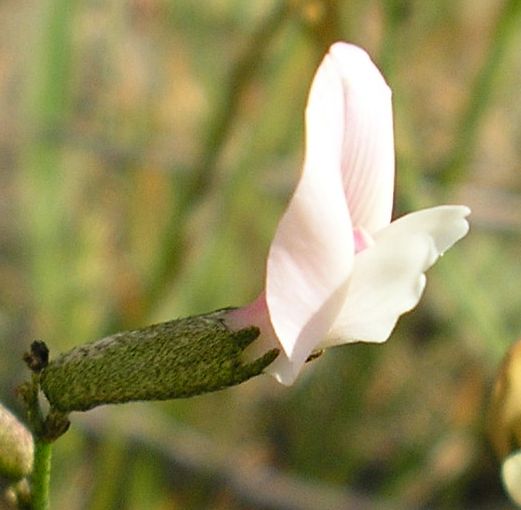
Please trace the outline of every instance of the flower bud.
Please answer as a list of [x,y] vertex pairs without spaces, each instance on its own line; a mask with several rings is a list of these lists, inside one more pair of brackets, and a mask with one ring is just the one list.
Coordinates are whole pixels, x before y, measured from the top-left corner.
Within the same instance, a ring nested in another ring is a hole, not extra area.
[[492,444],[499,458],[503,459],[513,450],[521,448],[521,340],[513,344],[505,356],[502,364],[497,374],[488,412],[488,429]]
[[501,468],[501,473],[503,484],[512,501],[521,506],[521,450],[517,450],[509,455],[504,461]]
[[488,414],[488,430],[492,444],[501,462],[501,476],[504,488],[514,502],[521,506],[521,339],[509,349],[497,374]]
[[0,475],[13,480],[18,480],[30,474],[32,470],[34,449],[32,436],[28,429],[9,411],[0,404]]

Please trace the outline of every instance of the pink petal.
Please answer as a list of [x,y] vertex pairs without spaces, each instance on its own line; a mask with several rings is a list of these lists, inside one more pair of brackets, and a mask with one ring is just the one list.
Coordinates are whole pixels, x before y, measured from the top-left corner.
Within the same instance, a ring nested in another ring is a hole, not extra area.
[[344,90],[337,65],[328,54],[317,71],[310,92],[306,114],[306,154],[302,176],[288,207],[278,226],[269,254],[267,265],[266,297],[272,324],[278,338],[287,356],[299,367],[328,331],[343,302],[347,280],[350,273],[354,256],[354,244],[350,217],[343,189],[341,170],[344,130]]
[[353,232],[355,247],[355,252],[357,253],[373,245],[374,241],[372,237],[365,229],[361,227],[356,227]]
[[339,315],[321,347],[358,341],[375,342],[383,342],[389,337],[400,315],[416,306],[422,294],[426,281],[424,272],[431,267],[441,254],[467,233],[469,227],[465,218],[470,212],[468,208],[461,206],[440,206],[407,215],[394,222],[375,235],[375,244],[356,255],[353,269],[345,302]]
[[[342,167],[343,181],[353,227],[364,227],[371,235],[390,223],[392,210],[394,179],[394,148],[391,91],[379,71],[365,51],[353,45],[342,43],[336,43],[330,48],[329,58],[341,81],[344,96],[343,100],[344,130],[342,156]],[[342,123],[338,123],[335,128],[342,129]]]
[[[243,307],[231,310],[227,312],[224,319],[227,327],[235,331],[255,325],[260,329],[260,335],[244,352],[245,361],[253,361],[267,352],[272,349],[281,347],[280,343],[272,327],[266,303],[265,292],[262,292],[255,301]],[[283,349],[275,360],[263,371],[273,376],[279,382],[283,384],[289,385],[293,383],[297,376],[302,364],[297,365],[289,359]]]

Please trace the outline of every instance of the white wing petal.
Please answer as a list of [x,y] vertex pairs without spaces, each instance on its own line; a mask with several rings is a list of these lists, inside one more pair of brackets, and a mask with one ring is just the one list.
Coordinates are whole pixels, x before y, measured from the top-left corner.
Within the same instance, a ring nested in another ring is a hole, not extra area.
[[321,346],[336,345],[355,341],[382,342],[389,337],[400,315],[411,309],[418,303],[425,285],[425,272],[438,258],[447,249],[468,232],[468,222],[464,219],[470,212],[468,208],[461,206],[441,206],[409,214],[394,222],[376,235],[374,245],[356,255],[345,302],[326,340]]

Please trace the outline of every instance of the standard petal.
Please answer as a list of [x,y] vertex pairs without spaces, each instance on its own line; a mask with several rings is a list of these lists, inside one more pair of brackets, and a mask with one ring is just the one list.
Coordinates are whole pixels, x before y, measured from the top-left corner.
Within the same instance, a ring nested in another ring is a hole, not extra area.
[[441,206],[424,210],[404,216],[376,234],[374,245],[356,255],[345,302],[339,315],[321,347],[358,341],[373,342],[383,342],[389,337],[400,315],[411,309],[418,303],[425,285],[425,272],[438,258],[441,254],[467,233],[469,227],[465,217],[471,212],[468,208],[461,206]]
[[307,357],[329,330],[344,300],[345,288],[351,269],[354,256],[354,243],[351,222],[342,183],[341,164],[344,130],[343,102],[344,98],[342,83],[336,65],[328,54],[317,71],[310,92],[306,114],[306,154],[302,176],[288,207],[278,227],[270,249],[267,265],[266,297],[272,324],[278,338],[287,356],[298,366],[302,365]]
[[345,128],[343,141],[342,166],[343,181],[353,226],[364,227],[371,235],[389,224],[391,218],[394,183],[394,143],[391,92],[383,77],[366,52],[358,47],[344,43],[335,43],[330,50],[330,58],[341,80],[344,93],[343,111]]

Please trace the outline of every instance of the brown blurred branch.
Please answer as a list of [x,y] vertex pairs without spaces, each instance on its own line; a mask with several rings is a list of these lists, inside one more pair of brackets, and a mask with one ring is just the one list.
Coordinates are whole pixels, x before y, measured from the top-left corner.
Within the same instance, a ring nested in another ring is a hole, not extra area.
[[253,460],[247,451],[236,448],[227,448],[214,442],[204,435],[171,420],[148,405],[144,412],[136,412],[135,408],[118,408],[116,413],[108,415],[88,413],[79,417],[78,423],[89,434],[99,437],[106,435],[111,430],[118,430],[121,439],[141,445],[177,468],[182,468],[198,476],[207,477],[230,489],[240,500],[256,508],[275,510],[371,510],[377,508],[381,510],[391,510],[399,508],[389,503],[344,489],[283,472],[273,466]]
[[323,54],[327,51],[330,45],[339,40],[345,39],[345,34],[341,25],[341,19],[342,19],[340,6],[341,0],[303,0],[294,2],[300,10],[300,14],[303,26],[314,40],[318,55],[322,58]]
[[242,52],[233,64],[227,80],[226,91],[216,108],[210,121],[201,152],[202,156],[200,161],[194,168],[186,194],[189,199],[201,200],[213,183],[213,175],[219,156],[237,116],[244,93],[254,78],[265,57],[271,41],[287,21],[291,13],[290,2],[281,0],[270,14],[263,19],[244,45]]

